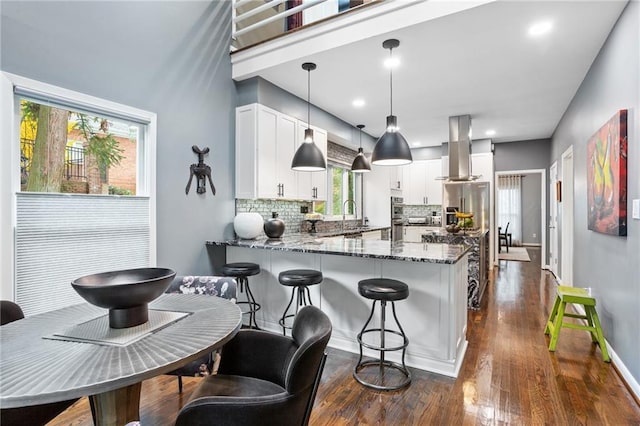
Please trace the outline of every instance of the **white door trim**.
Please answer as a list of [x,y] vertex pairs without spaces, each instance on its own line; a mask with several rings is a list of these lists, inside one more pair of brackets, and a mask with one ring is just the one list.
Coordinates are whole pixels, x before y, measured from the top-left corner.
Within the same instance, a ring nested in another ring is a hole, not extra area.
[[558,207],[556,189],[556,183],[558,179],[558,168],[557,161],[554,161],[550,167],[549,172],[550,179],[549,186],[549,213],[548,226],[550,243],[549,244],[549,251],[550,255],[549,260],[549,264],[544,268],[551,271],[557,279],[559,277],[557,269],[558,260],[557,256],[558,250],[558,242],[557,223]]
[[[540,232],[541,236],[541,265],[546,269],[545,261],[547,252],[546,229],[546,219],[547,215],[546,208],[546,195],[547,191],[546,174],[546,169],[527,169],[523,170],[515,170],[495,172],[495,178],[493,187],[495,192],[492,195],[494,202],[494,218],[497,218],[499,213],[497,200],[498,180],[499,176],[518,174],[540,174],[541,188],[541,228]],[[494,231],[494,247],[493,251],[494,255],[494,265],[498,265],[498,239],[498,233]]]
[[560,237],[560,244],[561,249],[560,258],[560,272],[563,285],[573,286],[573,247],[574,235],[573,230],[574,218],[574,165],[573,146],[571,146],[562,154],[561,161],[562,167],[561,174],[562,178],[561,195],[561,201],[559,205],[561,210]]

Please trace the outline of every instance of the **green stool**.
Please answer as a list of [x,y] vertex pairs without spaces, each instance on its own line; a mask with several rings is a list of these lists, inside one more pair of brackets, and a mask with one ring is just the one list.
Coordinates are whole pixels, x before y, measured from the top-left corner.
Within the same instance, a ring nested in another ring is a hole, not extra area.
[[[608,353],[599,318],[595,309],[596,302],[595,298],[591,296],[589,289],[563,286],[558,286],[556,299],[545,328],[545,334],[551,335],[549,347],[549,351],[555,351],[561,328],[563,327],[589,331],[593,342],[599,344],[603,359],[606,363],[611,361]],[[580,304],[584,306],[586,315],[565,313],[565,308],[567,303]],[[588,325],[563,322],[564,316],[568,317],[582,319],[586,320]]]

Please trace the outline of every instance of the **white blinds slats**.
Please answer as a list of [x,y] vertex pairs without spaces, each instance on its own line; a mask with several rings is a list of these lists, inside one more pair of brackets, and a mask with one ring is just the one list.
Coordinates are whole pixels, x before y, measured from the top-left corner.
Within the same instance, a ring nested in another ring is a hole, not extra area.
[[71,287],[70,282],[80,276],[106,271],[150,266],[150,218],[148,197],[125,197],[32,193],[18,193],[15,244],[16,263],[15,268],[16,301],[28,316],[84,301]]

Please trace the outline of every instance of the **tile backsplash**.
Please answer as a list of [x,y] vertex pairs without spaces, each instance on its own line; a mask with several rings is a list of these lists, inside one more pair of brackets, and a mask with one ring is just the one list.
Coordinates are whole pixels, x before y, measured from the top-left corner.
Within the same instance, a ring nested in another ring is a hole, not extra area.
[[434,210],[438,216],[442,214],[442,205],[404,205],[403,210],[403,219],[407,219],[410,217],[421,217],[432,216]]
[[311,212],[311,202],[291,200],[250,199],[236,199],[236,212],[256,212],[262,215],[265,220],[272,218],[272,212],[277,212],[279,218],[283,220],[285,224],[285,233],[299,233],[301,225],[304,220],[304,213],[301,213],[301,207],[307,207]]

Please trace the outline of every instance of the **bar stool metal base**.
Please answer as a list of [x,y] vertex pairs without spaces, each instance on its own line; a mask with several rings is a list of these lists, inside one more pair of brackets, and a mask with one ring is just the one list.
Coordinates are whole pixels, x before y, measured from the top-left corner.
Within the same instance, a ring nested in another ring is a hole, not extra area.
[[[357,336],[360,352],[359,360],[354,369],[353,374],[354,379],[363,385],[372,389],[389,391],[403,388],[409,385],[411,381],[411,374],[405,364],[405,354],[409,341],[404,332],[397,318],[395,310],[395,304],[391,300],[392,311],[394,319],[400,331],[385,329],[386,311],[386,300],[379,300],[381,307],[381,315],[380,328],[371,329],[367,329],[375,310],[375,305],[378,300],[373,300],[371,313],[361,331]],[[379,368],[378,377],[380,383],[384,383],[386,373],[385,369],[394,369],[400,372],[405,378],[398,383],[386,385],[373,383],[367,380],[362,377],[363,370],[373,367]],[[396,351],[402,349],[402,364],[385,360],[385,353],[389,351]],[[390,333],[402,337],[402,344],[392,347],[386,347],[386,333]],[[380,333],[380,346],[367,343],[363,341],[363,336],[369,333]],[[381,352],[380,353],[380,358],[363,361],[363,347]]]
[[256,302],[249,285],[248,276],[238,276],[235,278],[239,288],[239,292],[242,293],[246,291],[246,301],[237,301],[236,304],[239,305],[248,305],[248,310],[243,310],[243,315],[249,315],[248,328],[259,329],[256,322],[256,312],[261,309],[261,305]]
[[[287,324],[287,319],[293,319],[297,315],[298,311],[301,307],[309,305],[313,305],[312,300],[311,302],[309,287],[300,285],[302,286],[295,286],[293,287],[290,300],[283,314],[283,315],[279,321],[279,325],[283,328],[283,333],[286,337],[286,330],[291,330],[293,326]],[[295,298],[297,298],[294,313],[289,313],[290,308],[291,308]]]

